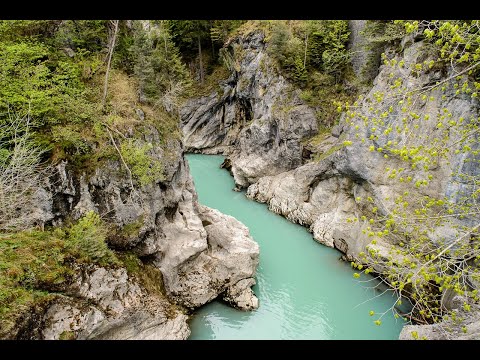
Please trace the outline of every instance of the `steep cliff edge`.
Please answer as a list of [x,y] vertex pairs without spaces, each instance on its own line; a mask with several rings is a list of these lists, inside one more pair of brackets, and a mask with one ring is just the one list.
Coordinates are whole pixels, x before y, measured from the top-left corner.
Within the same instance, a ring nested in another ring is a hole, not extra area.
[[225,47],[232,61],[230,78],[220,83],[221,91],[214,91],[208,96],[190,99],[181,108],[181,125],[186,151],[208,153],[222,153],[228,156],[235,181],[238,186],[245,187],[264,176],[277,174],[300,166],[304,159],[301,141],[315,134],[318,128],[315,112],[299,98],[300,91],[296,89],[279,73],[270,56],[267,54],[263,31],[259,30],[233,39]]
[[[64,283],[59,294],[25,317],[4,337],[11,338],[33,338],[56,339],[67,336],[74,338],[186,339],[190,332],[186,322],[188,309],[194,309],[220,296],[233,306],[245,310],[258,308],[258,300],[251,290],[258,262],[259,249],[245,226],[233,218],[197,203],[197,197],[180,142],[171,140],[168,147],[161,146],[155,127],[144,126],[142,130],[143,138],[137,138],[138,146],[147,143],[152,144],[150,155],[164,164],[163,175],[143,187],[136,183],[132,190],[131,179],[120,159],[102,161],[101,165],[82,170],[63,160],[54,169],[54,173],[38,191],[41,195],[35,212],[29,214],[28,220],[43,227],[60,226],[69,221],[75,221],[90,211],[97,212],[109,228],[106,241],[120,255],[126,252],[141,260],[133,274],[127,273],[125,265],[105,267],[93,265],[79,267],[75,277]],[[146,279],[138,273],[152,274],[154,278]]]
[[[334,224],[338,222],[337,231],[351,232],[345,228],[352,227],[356,229],[350,241],[352,254],[356,257],[364,246],[359,246],[360,239],[370,242],[361,232],[361,224],[349,225],[345,220],[350,216],[361,215],[369,210],[356,200],[371,196],[375,205],[385,212],[392,207],[393,200],[408,190],[415,193],[412,197],[451,195],[458,198],[461,194],[454,194],[454,188],[465,187],[462,196],[471,196],[473,189],[453,175],[459,169],[464,169],[473,177],[480,171],[467,160],[473,153],[459,153],[449,161],[440,160],[432,170],[432,183],[429,188],[413,187],[406,183],[392,179],[389,169],[402,167],[402,161],[394,156],[385,157],[381,150],[389,147],[387,143],[395,140],[397,135],[385,136],[371,142],[360,141],[371,137],[373,131],[366,127],[359,129],[347,123],[346,116],[342,116],[340,124],[333,129],[330,139],[334,138],[335,142],[327,148],[318,161],[314,161],[283,174],[263,178],[248,188],[247,196],[262,202],[268,202],[272,210],[302,224],[310,225],[316,239],[329,246],[334,246]],[[438,90],[425,94],[433,99],[427,103],[419,104],[416,110],[424,116],[434,118],[448,106],[452,109],[452,118],[474,119],[478,117],[478,101],[468,97],[455,95],[452,88],[446,95]],[[422,55],[423,42],[417,42],[405,50],[403,57],[398,57],[397,61],[404,61],[406,67],[397,74],[413,88],[419,88],[440,79],[440,72],[432,72],[423,78],[413,79],[407,75]],[[359,115],[367,114],[373,98],[380,93],[384,94],[384,100],[378,104],[380,109],[388,109],[394,97],[389,81],[392,77],[390,67],[382,65],[373,87],[366,96]],[[439,133],[436,121],[427,121],[415,130],[415,136],[406,139],[408,145],[413,146],[434,138]],[[383,128],[398,128],[402,121],[395,112],[385,116]],[[422,178],[423,172],[415,169],[405,169],[404,178],[411,177],[413,181]],[[457,145],[459,138],[452,135],[447,146]],[[315,224],[320,215],[331,219],[327,221],[321,220]],[[329,227],[329,231],[320,230],[321,223]],[[353,141],[352,145],[345,146],[344,141]],[[375,151],[370,148],[373,143]]]
[[[427,119],[409,135],[401,131],[401,139],[409,149],[419,146],[428,146],[443,139],[443,146],[452,150],[450,158],[434,157],[434,165],[427,169],[411,167],[387,150],[389,145],[398,140],[398,134],[376,137],[374,126],[360,128],[344,114],[340,123],[331,133],[339,139],[320,156],[320,160],[276,176],[264,177],[248,188],[247,196],[261,202],[266,202],[271,210],[283,215],[292,221],[308,226],[315,239],[344,253],[349,261],[363,262],[367,253],[386,260],[374,263],[373,270],[382,273],[388,264],[405,262],[404,253],[398,250],[408,240],[408,236],[383,236],[372,241],[372,229],[376,232],[374,219],[376,211],[387,219],[397,209],[398,199],[402,199],[405,208],[422,199],[447,199],[454,204],[470,199],[474,200],[475,187],[468,179],[477,178],[480,172],[476,159],[479,141],[474,141],[467,152],[461,142],[462,135],[453,130],[444,138],[439,125],[448,107],[451,119],[468,119],[465,129],[475,122],[479,115],[479,104],[475,98],[456,93],[453,86],[443,91],[438,88],[424,92],[428,102],[418,103],[410,109]],[[382,65],[373,86],[360,107],[359,116],[369,115],[373,103],[381,109],[377,114],[385,114],[380,131],[390,128],[402,130],[406,123],[399,109],[389,113],[389,107],[396,104],[394,91],[391,84],[392,72],[411,88],[423,88],[449,76],[436,71],[432,71],[420,77],[409,77],[413,68],[425,58],[425,44],[420,41],[412,44],[405,49],[402,55],[396,55],[395,60],[404,63],[405,68],[395,71],[389,65]],[[478,333],[478,312],[466,313],[458,303],[467,303],[451,297],[449,291],[443,290],[442,305],[459,313],[465,319],[463,332],[459,322],[449,320],[433,325],[406,326],[402,332],[401,339],[424,336],[429,339],[475,338]],[[456,216],[426,232],[429,244],[450,244],[453,249],[461,247],[456,242],[464,237],[470,227],[475,231],[476,215]],[[414,225],[397,223],[397,231],[407,233]],[[402,169],[399,182],[394,169]],[[428,186],[421,186],[428,173]],[[383,99],[373,100],[380,94],[384,94]],[[416,224],[415,230],[419,233],[422,228]],[[469,285],[475,289],[475,282],[469,281]],[[361,140],[374,138],[373,142]],[[439,204],[448,200],[437,200]],[[357,222],[353,219],[364,219]]]

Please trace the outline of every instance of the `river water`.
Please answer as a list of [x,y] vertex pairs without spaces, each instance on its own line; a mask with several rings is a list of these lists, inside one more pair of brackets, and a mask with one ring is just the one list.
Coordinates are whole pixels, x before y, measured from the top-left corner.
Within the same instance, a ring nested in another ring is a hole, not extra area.
[[[391,339],[397,339],[404,324],[404,320],[394,318],[391,308],[396,300],[390,295],[374,288],[378,281],[363,274],[358,280],[353,277],[354,270],[349,263],[340,260],[341,252],[317,243],[305,227],[290,222],[281,216],[269,211],[265,204],[261,204],[247,198],[244,192],[233,192],[234,182],[229,172],[219,167],[225,157],[218,155],[187,154],[187,158],[199,198],[199,202],[236,218],[248,227],[251,235],[260,246],[260,261],[256,276],[257,284],[252,288],[259,299],[259,309],[249,312],[236,310],[219,301],[214,301],[196,310],[190,322],[191,332],[189,339]],[[385,312],[380,326],[373,323]],[[372,317],[370,311],[376,312]]]

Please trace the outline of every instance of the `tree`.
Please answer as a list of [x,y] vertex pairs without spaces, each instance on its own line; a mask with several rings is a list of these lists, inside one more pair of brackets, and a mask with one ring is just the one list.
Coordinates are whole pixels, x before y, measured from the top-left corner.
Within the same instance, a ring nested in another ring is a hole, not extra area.
[[18,231],[33,225],[28,217],[28,212],[34,209],[34,196],[42,181],[49,173],[51,169],[40,161],[46,150],[35,144],[32,138],[32,120],[29,115],[21,117],[10,113],[8,119],[0,127],[0,231]]
[[108,47],[107,58],[106,72],[105,74],[104,87],[102,99],[102,107],[104,110],[105,106],[105,103],[107,95],[108,82],[108,78],[110,69],[111,61],[113,53],[115,46],[118,30],[119,20],[111,20],[110,23],[110,39]]
[[174,40],[181,49],[179,50],[188,52],[194,48],[196,48],[198,52],[200,81],[203,86],[205,74],[202,53],[202,42],[210,40],[210,35],[211,21],[207,20],[172,20],[170,23],[170,30]]
[[344,20],[305,20],[303,21],[276,21],[272,24],[269,50],[272,57],[276,58],[281,68],[294,80],[303,85],[307,82],[308,73],[317,70],[334,77],[336,82],[340,81],[349,62],[349,52],[346,47],[349,39],[348,22]]
[[[478,107],[477,92],[479,88],[480,40],[479,21],[424,21],[398,21],[394,24],[402,24],[413,41],[423,39],[423,46],[416,59],[421,59],[418,63],[407,61],[394,48],[381,56],[385,66],[391,69],[388,77],[389,93],[373,92],[353,104],[339,104],[339,111],[344,109],[350,136],[343,144],[364,146],[377,155],[379,166],[385,166],[385,182],[397,190],[395,196],[382,196],[377,192],[375,198],[356,198],[359,208],[363,209],[363,215],[349,220],[361,224],[364,233],[372,241],[351,265],[365,273],[376,273],[398,297],[399,304],[405,296],[411,303],[411,309],[406,316],[418,323],[437,323],[443,320],[458,320],[457,313],[450,308],[446,299],[456,295],[461,296],[464,311],[470,311],[472,305],[479,303],[478,290],[480,283],[480,208],[479,199],[480,174],[479,119],[475,112]],[[378,243],[385,239],[394,245],[388,253],[379,251]],[[469,113],[465,108],[466,104],[475,111]],[[452,180],[445,184],[445,177]]]
[[321,20],[310,24],[311,39],[309,47],[310,60],[312,64],[327,74],[333,74],[339,80],[348,63],[350,54],[347,48],[350,32],[348,29],[348,21],[342,20]]
[[179,103],[179,99],[183,96],[190,86],[189,74],[184,64],[182,63],[179,52],[172,40],[169,29],[163,21],[150,23],[151,22],[143,23],[139,21],[135,21],[133,26],[134,28],[134,40],[132,48],[134,55],[134,72],[140,83],[141,100],[155,105],[160,104],[168,111],[176,110]]
[[212,42],[212,51],[215,56],[214,47],[215,42],[220,49],[225,43],[234,30],[241,26],[246,20],[213,20],[210,29],[210,35]]

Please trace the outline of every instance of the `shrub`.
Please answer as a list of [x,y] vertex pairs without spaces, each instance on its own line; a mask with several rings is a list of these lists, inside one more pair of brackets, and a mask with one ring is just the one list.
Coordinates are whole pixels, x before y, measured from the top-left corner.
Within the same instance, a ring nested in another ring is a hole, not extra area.
[[67,231],[66,243],[67,248],[82,259],[96,263],[100,265],[119,264],[118,260],[113,252],[108,247],[105,241],[107,233],[107,228],[103,223],[99,215],[93,211],[89,211],[75,224],[70,227]]
[[151,143],[143,144],[131,139],[122,142],[120,149],[122,156],[130,169],[133,177],[138,181],[141,186],[151,183],[155,181],[160,181],[164,179],[163,171],[164,171],[163,163],[147,153],[154,147]]

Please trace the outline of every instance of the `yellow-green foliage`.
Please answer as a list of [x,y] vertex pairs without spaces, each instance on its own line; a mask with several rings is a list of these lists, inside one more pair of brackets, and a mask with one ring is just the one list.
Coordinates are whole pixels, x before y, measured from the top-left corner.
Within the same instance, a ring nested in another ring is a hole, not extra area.
[[163,170],[164,171],[163,163],[158,159],[149,154],[153,147],[152,143],[143,144],[134,140],[129,139],[123,142],[122,142],[120,150],[123,158],[130,169],[133,177],[138,181],[141,186],[143,186],[153,182],[158,182],[164,180]]
[[[366,266],[355,264],[356,269],[384,268],[382,275],[399,298],[406,295],[415,306],[408,316],[420,323],[433,323],[448,319],[459,322],[455,314],[442,306],[442,297],[446,290],[465,297],[463,310],[469,312],[473,303],[479,303],[478,289],[470,279],[480,279],[480,228],[478,203],[480,180],[474,169],[480,165],[478,142],[478,118],[474,115],[467,117],[455,116],[455,109],[449,106],[447,96],[469,99],[473,107],[477,105],[476,94],[480,86],[477,80],[480,54],[480,21],[400,21],[407,33],[423,31],[428,52],[420,63],[408,64],[398,56],[382,54],[383,65],[391,71],[388,78],[389,92],[377,92],[352,104],[339,104],[339,110],[345,110],[346,123],[355,135],[345,141],[365,144],[369,151],[382,156],[385,162],[385,182],[392,184],[400,192],[391,197],[355,198],[359,207],[367,211],[360,217],[348,220],[362,224],[364,234],[371,240],[365,252],[360,254],[360,259]],[[403,73],[415,77],[423,76],[436,68],[451,70],[446,77],[435,83],[415,87],[405,85]],[[451,166],[450,182],[459,189],[443,195],[437,193],[445,179],[439,178],[439,165],[446,169]],[[383,237],[398,245],[386,254],[380,255],[376,246]],[[443,232],[442,227],[457,231],[456,237],[450,240]],[[463,166],[456,165],[461,155]],[[437,233],[435,243],[430,239]]]
[[399,42],[405,36],[406,32],[403,21],[393,20],[367,20],[366,25],[363,31],[362,30],[362,35],[366,38],[368,45],[366,46],[371,46],[371,44],[380,44],[384,45],[388,43],[394,43]]

